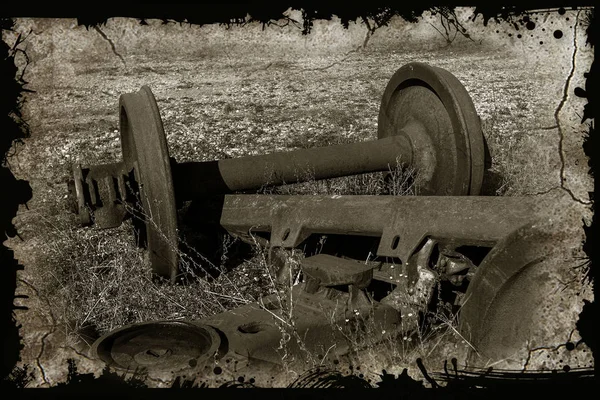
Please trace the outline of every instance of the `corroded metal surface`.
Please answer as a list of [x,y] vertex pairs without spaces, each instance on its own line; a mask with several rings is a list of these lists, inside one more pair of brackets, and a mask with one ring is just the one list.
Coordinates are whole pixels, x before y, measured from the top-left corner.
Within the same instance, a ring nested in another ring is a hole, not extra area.
[[220,213],[207,210],[204,223],[216,222],[234,234],[245,234],[249,232],[271,232],[270,246],[293,248],[298,246],[312,234],[340,234],[380,237],[381,241],[377,252],[378,256],[396,257],[404,261],[408,260],[418,246],[428,237],[469,245],[491,246],[517,228],[545,212],[545,202],[534,198],[515,197],[435,196],[420,197],[416,196],[297,196],[275,195],[225,195]]
[[378,171],[388,171],[397,167],[397,162],[404,166],[411,165],[414,156],[408,141],[404,135],[376,140],[283,152],[206,162],[193,162],[174,164],[173,169],[175,189],[178,200],[184,201],[207,195],[259,189],[265,186],[287,184],[317,179],[324,179]]
[[[120,98],[120,125],[123,162],[85,168],[75,167],[73,190],[82,224],[98,221],[100,227],[113,227],[132,214],[139,219],[140,242],[147,245],[153,272],[174,281],[178,272],[176,203],[204,196],[256,189],[265,186],[388,170],[395,167],[397,162],[404,166],[416,166],[419,171],[419,185],[423,185],[423,195],[475,195],[479,193],[483,171],[484,145],[479,121],[467,92],[457,79],[446,71],[420,63],[410,63],[400,69],[392,78],[384,94],[379,119],[379,139],[374,141],[199,163],[176,163],[169,155],[162,122],[154,96],[146,85],[135,93],[123,94]],[[132,204],[123,198],[127,187],[141,195]],[[82,170],[90,174],[85,185]]]
[[[556,250],[561,239],[556,233],[561,229],[559,220],[553,225],[554,215],[547,218],[529,222],[509,234],[496,245],[481,264],[472,279],[464,298],[461,311],[460,328],[466,339],[472,343],[474,348],[470,355],[471,362],[507,359],[527,350],[528,344],[534,343],[543,328],[534,319],[552,310],[543,307],[544,299],[551,298],[557,291],[551,277],[556,271],[569,269],[563,253]],[[553,310],[557,306],[549,306]]]
[[148,323],[134,324],[112,331],[94,343],[90,352],[96,357],[112,367],[132,371],[141,368],[152,370],[165,370],[175,372],[204,365],[219,355],[219,351],[223,351],[223,344],[217,331],[209,326],[177,321],[155,321]]
[[[308,353],[327,354],[334,358],[347,353],[350,344],[346,341],[349,335],[361,336],[361,326],[370,323],[379,332],[397,332],[400,328],[400,313],[394,308],[385,304],[367,301],[360,303],[353,302],[351,293],[333,289],[336,294],[332,296],[332,291],[322,286],[314,293],[308,293],[306,283],[291,288],[291,304],[276,295],[268,296],[258,303],[252,303],[197,321],[161,321],[130,325],[106,334],[95,342],[91,350],[91,355],[118,369],[141,369],[171,371],[202,369],[208,362],[228,357],[241,357],[277,365],[282,364],[282,350],[296,358],[306,357]],[[289,340],[284,351],[280,346],[287,334]],[[286,314],[291,307],[294,311],[291,320]]]
[[74,181],[70,184],[71,192],[76,198],[80,220],[83,226],[94,222],[101,228],[117,227],[124,219],[133,215],[137,217],[138,227],[142,232],[141,244],[147,247],[153,273],[174,279],[177,273],[177,247],[178,243],[175,196],[173,190],[171,166],[163,125],[154,96],[148,86],[143,86],[138,92],[123,94],[119,101],[121,143],[123,158],[122,162],[85,167],[74,166]]
[[97,165],[87,168],[83,168],[79,165],[73,165],[74,177],[73,185],[78,204],[79,217],[82,225],[89,225],[93,223],[101,228],[112,228],[120,225],[128,214],[127,207],[134,207],[135,194],[132,185],[136,184],[130,177],[133,173],[133,165],[128,166],[125,162],[109,164]]
[[373,267],[359,261],[343,259],[325,254],[319,254],[312,257],[306,258],[302,264],[302,270],[306,277],[315,280],[319,286],[325,286],[354,285],[362,289],[368,286],[371,281],[373,275],[372,271]]
[[134,166],[141,194],[140,198],[141,206],[145,220],[145,237],[151,265],[154,273],[174,279],[177,273],[177,246],[178,242],[176,216],[176,208],[168,150],[162,122],[154,96],[148,86],[143,86],[138,92],[121,95],[119,103],[120,115],[120,127],[122,151],[125,164]]
[[409,63],[398,70],[391,78],[383,94],[378,123],[378,137],[382,138],[397,135],[405,135],[411,125],[413,134],[408,136],[415,154],[415,165],[421,172],[422,186],[422,195],[478,195],[482,184],[484,169],[484,140],[478,116],[472,101],[464,86],[448,71],[422,63]]

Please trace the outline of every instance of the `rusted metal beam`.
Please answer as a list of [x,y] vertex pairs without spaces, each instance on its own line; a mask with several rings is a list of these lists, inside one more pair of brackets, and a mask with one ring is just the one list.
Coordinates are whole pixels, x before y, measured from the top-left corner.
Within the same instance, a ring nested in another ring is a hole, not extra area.
[[270,246],[291,248],[299,245],[312,234],[338,234],[381,237],[378,256],[397,257],[405,262],[426,237],[469,245],[492,246],[499,240],[520,226],[543,215],[548,206],[543,199],[527,197],[424,196],[371,196],[349,195],[345,196],[279,195],[226,195],[206,203],[206,209],[197,217],[196,223],[217,223],[232,233],[245,236],[254,232],[270,232]]
[[[560,229],[560,211],[551,205],[563,200],[556,197],[529,198],[489,197],[430,197],[420,210],[415,205],[418,198],[373,196],[262,196],[267,202],[248,218],[239,216],[253,208],[248,196],[227,195],[223,197],[221,223],[238,233],[251,228],[274,232],[283,221],[281,211],[314,209],[315,218],[305,218],[297,225],[313,231],[326,232],[331,223],[331,215],[319,216],[318,211],[337,210],[340,216],[352,210],[354,219],[346,217],[341,224],[356,234],[386,235],[386,228],[392,226],[394,235],[408,233],[408,238],[427,237],[426,243],[410,256],[409,263],[417,258],[418,280],[404,279],[396,281],[395,288],[380,300],[365,295],[372,280],[380,280],[372,265],[322,254],[304,259],[301,265],[305,275],[304,282],[291,288],[290,299],[294,317],[286,311],[290,304],[276,294],[265,297],[261,302],[248,304],[201,320],[184,322],[162,321],[133,325],[109,333],[97,340],[92,349],[92,355],[117,368],[145,368],[167,371],[196,368],[200,374],[211,361],[226,358],[259,361],[277,365],[283,361],[278,349],[288,327],[296,333],[287,349],[295,357],[311,354],[331,354],[335,359],[348,351],[347,337],[340,329],[369,321],[372,330],[354,332],[375,342],[398,335],[409,335],[420,326],[417,314],[427,306],[440,269],[430,269],[431,248],[436,245],[436,240],[449,238],[457,244],[471,243],[484,244],[492,248],[476,269],[462,301],[460,317],[460,333],[475,345],[471,359],[480,354],[500,360],[525,345],[535,328],[526,324],[538,307],[531,300],[549,292],[537,289],[547,283],[544,278],[556,267],[551,256],[560,261],[563,257],[552,251],[554,240],[554,229]],[[398,254],[388,252],[393,246],[383,240],[378,254],[394,257]],[[400,266],[402,276],[409,272],[404,259]],[[230,220],[242,219],[246,222],[228,226]],[[341,290],[336,285],[346,285],[348,290]],[[385,217],[393,222],[385,225]]]

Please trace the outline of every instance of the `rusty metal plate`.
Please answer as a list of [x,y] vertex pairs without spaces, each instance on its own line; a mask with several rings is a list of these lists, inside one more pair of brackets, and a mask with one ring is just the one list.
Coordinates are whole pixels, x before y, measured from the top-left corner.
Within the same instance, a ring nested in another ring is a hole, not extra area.
[[143,86],[138,92],[121,95],[119,102],[120,114],[120,127],[122,150],[124,162],[128,165],[134,165],[140,187],[142,204],[145,221],[147,247],[153,272],[160,276],[169,277],[174,280],[177,273],[177,247],[178,241],[177,230],[176,207],[168,148],[162,122],[154,96],[149,87]]
[[349,260],[325,254],[320,254],[303,259],[301,263],[303,273],[309,277],[317,281],[320,286],[354,285],[360,288],[364,288],[368,286],[373,276],[373,266],[366,264],[363,261]]
[[[463,85],[450,73],[440,68],[421,63],[409,63],[398,70],[392,77],[383,94],[378,121],[378,137],[382,138],[394,135],[406,135],[411,142],[414,151],[413,164],[419,171],[420,195],[478,195],[480,191],[484,172],[484,141],[479,119],[472,101]],[[402,129],[410,125],[413,129]]]
[[221,340],[218,333],[212,327],[178,321],[156,321],[144,323],[132,324],[108,333],[96,341],[90,350],[91,356],[101,360],[111,367],[133,371],[137,369],[168,371],[175,372],[201,366],[218,355],[221,344]]
[[[353,321],[372,318],[380,332],[384,331],[393,332],[400,328],[400,315],[393,307],[377,303],[365,305],[360,309],[361,318],[352,314],[345,300],[338,299],[334,300],[327,298],[324,293],[308,294],[302,284],[292,288],[293,308],[293,327],[287,323],[285,312],[275,294],[264,299],[262,304],[252,303],[197,321],[218,329],[226,339],[231,353],[275,364],[282,364],[281,342],[283,331],[293,328],[298,336],[289,341],[287,351],[300,359],[306,356],[306,350],[315,354],[326,354],[329,348],[330,354],[338,356],[346,354],[349,345],[338,327],[346,325],[346,319]],[[303,344],[298,343],[297,338],[301,338]],[[373,340],[379,340],[383,337],[377,337]]]

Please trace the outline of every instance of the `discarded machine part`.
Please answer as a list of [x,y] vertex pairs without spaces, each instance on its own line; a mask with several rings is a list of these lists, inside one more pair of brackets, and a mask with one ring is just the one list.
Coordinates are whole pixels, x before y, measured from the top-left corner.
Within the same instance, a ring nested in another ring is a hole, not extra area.
[[177,163],[169,157],[162,121],[152,91],[145,85],[139,92],[122,95],[120,99],[120,124],[123,161],[119,163],[86,167],[74,166],[74,188],[81,224],[97,223],[101,227],[113,227],[130,214],[146,221],[140,226],[142,242],[147,244],[153,271],[174,281],[177,274],[177,236],[176,203],[211,195],[258,189],[265,186],[388,170],[399,161],[405,166],[416,165],[423,173],[419,180],[427,195],[478,195],[484,168],[483,137],[475,109],[464,87],[447,71],[420,63],[411,63],[397,70],[384,93],[379,120],[378,139],[373,141],[206,162]]
[[[421,189],[422,195],[478,195],[482,184],[484,168],[484,141],[479,119],[472,101],[465,88],[454,75],[443,69],[421,63],[410,63],[399,69],[391,78],[383,94],[378,121],[378,138],[385,138],[407,132],[412,132],[407,136],[414,151],[418,156],[413,159],[423,181]],[[398,127],[412,127],[399,132]]]
[[116,227],[128,216],[132,214],[145,219],[144,235],[141,239],[147,247],[152,268],[156,274],[174,279],[176,273],[177,257],[176,250],[178,241],[175,198],[173,190],[171,168],[165,134],[155,99],[149,88],[145,86],[138,92],[121,95],[119,103],[121,142],[123,161],[118,163],[99,165],[83,168],[77,164],[73,167],[74,181],[70,186],[75,188],[81,223],[85,225],[94,221],[102,228]]
[[556,292],[555,281],[549,278],[555,271],[568,267],[565,263],[564,255],[557,252],[560,236],[556,234],[564,227],[558,222],[554,228],[546,222],[551,219],[547,217],[545,221],[531,221],[512,232],[498,243],[479,266],[471,281],[465,294],[460,316],[460,329],[464,337],[472,344],[474,349],[469,356],[471,362],[482,358],[486,362],[490,360],[500,360],[515,356],[519,352],[528,351],[527,345],[534,341],[542,326],[550,324],[543,316],[549,310],[544,310],[543,303],[545,299],[552,298],[552,293]]
[[132,371],[143,368],[150,370],[170,371],[174,372],[203,366],[219,355],[222,345],[221,339],[217,331],[209,326],[178,321],[156,321],[146,323],[132,324],[110,332],[96,341],[91,348],[91,353],[98,359],[113,367]]
[[403,328],[406,330],[414,330],[419,329],[419,314],[424,312],[431,301],[437,277],[437,275],[429,266],[434,248],[438,245],[438,241],[428,238],[420,249],[411,256],[408,262],[404,263],[405,267],[402,274],[404,279],[396,279],[397,286],[389,295],[382,300],[382,303],[390,305],[402,313]]
[[208,209],[195,223],[218,223],[233,234],[270,232],[269,246],[289,248],[297,247],[312,234],[336,234],[381,237],[376,256],[397,258],[404,262],[408,261],[420,244],[428,238],[450,241],[465,245],[492,246],[515,229],[544,212],[544,202],[536,198],[481,196],[367,196],[355,195],[337,196],[319,195],[311,196],[275,195],[227,195],[222,198],[222,205],[216,210]]
[[[325,196],[264,196],[267,201],[251,218],[265,218],[261,226],[268,231],[277,217],[278,206],[301,213],[341,200],[336,208],[360,215],[369,207],[361,201],[372,200],[369,222],[375,220],[374,224],[363,227],[363,231],[381,234],[381,228],[375,226],[385,218],[398,223],[390,228],[402,228],[407,237],[424,238],[408,254],[407,262],[394,261],[399,253],[388,253],[389,240],[384,243],[383,261],[368,262],[344,259],[322,254],[304,259],[301,264],[305,279],[301,284],[291,288],[291,297],[274,295],[264,298],[262,302],[249,304],[191,323],[211,327],[217,331],[221,341],[219,357],[224,354],[274,364],[282,363],[281,342],[288,334],[288,353],[299,359],[307,353],[324,354],[328,348],[333,359],[345,355],[350,348],[347,328],[357,337],[368,337],[372,344],[394,335],[410,335],[422,324],[421,314],[426,311],[439,275],[436,271],[444,259],[453,259],[456,265],[442,270],[447,274],[465,273],[464,265],[478,269],[463,298],[460,318],[462,335],[478,344],[480,351],[472,356],[490,355],[498,358],[507,352],[502,337],[523,340],[520,313],[514,313],[511,324],[503,327],[503,316],[514,303],[498,300],[528,292],[521,284],[511,288],[520,271],[542,260],[549,243],[536,244],[536,226],[546,219],[545,210],[552,199],[484,197],[412,197],[356,196],[354,208],[349,206],[352,196],[333,198]],[[460,252],[462,247],[473,244],[492,248],[478,266]],[[93,349],[112,349],[111,344],[128,332],[124,327],[121,333],[110,334],[98,340]],[[320,231],[335,222],[343,225],[347,219],[335,214],[318,222],[308,221]],[[224,220],[245,214],[247,207],[236,208],[231,203],[223,207]],[[97,351],[91,354],[110,364],[114,358],[109,352],[101,354]],[[294,322],[289,321],[287,298],[292,298]],[[403,213],[405,221],[389,217],[394,210]],[[226,196],[232,200],[259,196]],[[405,212],[418,210],[419,200],[425,203],[421,212]],[[425,211],[435,214],[429,219],[425,218]],[[535,286],[536,282],[526,279],[526,284]],[[440,225],[427,225],[438,220]],[[421,226],[414,221],[424,220]],[[270,207],[274,215],[265,211]]]
[[[271,364],[282,364],[281,342],[284,331],[290,336],[285,351],[299,359],[309,354],[327,354],[333,358],[347,353],[349,344],[344,341],[348,334],[358,338],[368,333],[363,331],[365,324],[371,324],[379,332],[396,332],[400,329],[400,313],[395,308],[369,299],[366,293],[368,289],[367,282],[361,274],[356,275],[355,271],[362,263],[322,255],[305,259],[307,270],[317,271],[338,264],[337,274],[329,273],[329,280],[318,281],[316,287],[306,282],[291,289],[292,304],[288,304],[276,294],[266,297],[259,303],[248,304],[198,321],[161,321],[130,325],[106,334],[95,342],[90,351],[92,356],[115,368],[132,370],[138,368],[164,372],[187,370],[199,370],[212,360],[219,360],[225,357],[243,357]],[[289,323],[286,311],[293,308],[293,328]],[[350,264],[356,267],[349,273],[343,269]],[[360,302],[353,301],[360,296],[365,300]],[[353,288],[361,292],[353,294]]]

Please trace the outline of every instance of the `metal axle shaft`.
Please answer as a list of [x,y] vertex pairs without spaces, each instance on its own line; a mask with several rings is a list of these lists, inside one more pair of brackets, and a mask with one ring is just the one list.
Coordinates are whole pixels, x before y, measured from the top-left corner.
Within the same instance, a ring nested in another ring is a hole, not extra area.
[[412,148],[408,138],[400,135],[377,140],[284,152],[207,162],[190,162],[173,164],[172,169],[176,198],[181,201],[190,200],[199,196],[230,193],[238,191],[255,190],[268,185],[278,185],[345,176],[394,169],[398,163],[404,166],[411,165],[413,158]]
[[74,180],[70,186],[76,198],[76,207],[82,224],[87,225],[94,222],[101,228],[114,227],[130,215],[141,217],[146,227],[146,241],[153,269],[157,274],[174,278],[177,273],[177,203],[207,196],[254,190],[267,186],[375,172],[410,166],[418,171],[419,195],[448,196],[479,195],[484,167],[484,141],[475,107],[462,84],[449,71],[419,63],[410,63],[399,69],[392,77],[383,94],[379,116],[376,140],[233,159],[178,164],[170,157],[160,114],[153,94],[146,85],[139,92],[123,94],[119,100],[120,128],[123,162],[89,167],[74,166]]
[[[256,190],[268,185],[278,185],[332,178],[393,169],[398,165],[405,167],[412,164],[414,158],[413,147],[409,138],[411,133],[422,128],[417,124],[413,124],[400,131],[398,135],[370,141],[321,147],[214,161],[177,163],[171,158],[171,168],[176,200],[182,202],[209,195],[227,194],[238,191]],[[124,161],[119,163],[97,165],[86,168],[76,167],[75,175],[80,177],[84,203],[95,208],[96,224],[105,228],[118,226],[126,215],[122,212],[115,212],[115,202],[132,198],[129,188],[139,186],[135,174],[130,172],[136,167]]]

